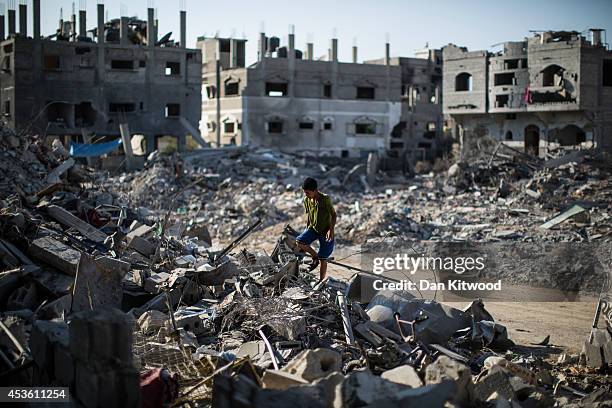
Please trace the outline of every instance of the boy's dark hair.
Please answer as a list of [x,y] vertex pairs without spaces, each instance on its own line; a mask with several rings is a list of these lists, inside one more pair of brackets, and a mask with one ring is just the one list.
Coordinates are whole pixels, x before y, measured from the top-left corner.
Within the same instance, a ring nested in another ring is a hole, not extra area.
[[305,190],[312,191],[316,191],[318,187],[317,182],[314,178],[308,177],[306,177],[302,185],[302,189]]

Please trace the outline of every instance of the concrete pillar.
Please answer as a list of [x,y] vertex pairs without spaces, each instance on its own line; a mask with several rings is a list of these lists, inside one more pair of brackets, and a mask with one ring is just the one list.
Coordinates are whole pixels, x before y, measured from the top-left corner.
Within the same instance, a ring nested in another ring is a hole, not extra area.
[[[97,73],[96,80],[98,84],[102,84],[104,82],[105,74],[105,13],[104,4],[97,4],[97,41],[98,45],[97,50],[97,65],[96,63]],[[104,101],[103,93],[101,91],[100,96],[102,101]]]
[[34,39],[38,39],[42,36],[40,34],[41,32],[41,9],[40,0],[33,0],[33,37]]
[[385,60],[385,65],[390,65],[390,44],[387,42],[385,45],[385,55],[384,62]]
[[74,2],[73,5],[73,13],[71,16],[71,28],[70,37],[74,39],[75,40],[76,39],[77,27],[77,21],[76,14],[74,8]]
[[336,62],[338,61],[338,40],[335,38],[334,37],[331,41],[331,51],[330,60]]
[[4,14],[1,14],[0,17],[0,41],[4,40],[6,35],[5,30],[5,18]]
[[27,5],[25,4],[20,4],[19,7],[19,31],[22,36],[27,37],[28,34],[27,29]]
[[261,61],[264,59],[266,52],[267,44],[265,33],[261,32],[260,34],[259,43],[259,61]]
[[97,40],[98,44],[103,44],[104,42],[105,36],[105,32],[104,9],[104,4],[98,4],[97,7]]
[[156,139],[154,134],[148,134],[145,136],[146,140],[146,153],[147,155],[151,153],[156,149],[155,144]]
[[230,68],[236,68],[238,64],[238,41],[234,39],[230,39]]
[[86,37],[87,35],[86,22],[86,10],[79,10],[79,37]]
[[180,12],[180,47],[184,49],[185,47],[186,49],[186,11],[182,10]]
[[313,52],[314,54],[313,47],[313,43],[309,42],[308,44],[307,42],[307,54],[306,56],[308,60],[313,60],[314,58]]
[[358,61],[358,50],[357,46],[353,46],[352,49],[352,61],[353,63],[357,63]]
[[[289,51],[294,51],[295,49],[295,35],[291,33],[291,34],[288,35],[288,47]],[[296,53],[292,54],[295,55],[295,54]]]
[[122,139],[122,143],[124,151],[126,158],[126,171],[131,171],[135,169],[135,165],[133,152],[131,142],[131,134],[129,129],[129,125],[126,123],[120,123],[119,127]]
[[9,9],[8,12],[8,32],[9,36],[16,33],[16,13],[14,9]]
[[155,32],[154,13],[154,9],[152,8],[148,8],[147,13],[148,13],[147,22],[147,45],[150,47],[154,47],[155,43],[157,40],[155,37]]
[[120,20],[120,44],[123,45],[127,45],[129,44],[128,35],[128,18],[122,16]]
[[293,97],[295,93],[294,91],[295,87],[295,36],[293,32],[293,26],[291,26],[289,35],[288,36],[288,72],[289,77],[288,92],[288,96]]

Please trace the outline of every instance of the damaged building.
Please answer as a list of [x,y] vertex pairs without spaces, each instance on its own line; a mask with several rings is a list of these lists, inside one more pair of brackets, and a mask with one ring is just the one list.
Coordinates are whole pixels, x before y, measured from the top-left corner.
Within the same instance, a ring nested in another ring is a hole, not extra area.
[[200,139],[197,129],[201,113],[201,54],[199,50],[186,48],[186,11],[180,11],[180,42],[171,41],[170,33],[158,39],[157,24],[153,8],[149,8],[147,21],[125,16],[105,22],[105,9],[103,4],[97,4],[97,27],[88,30],[86,10],[80,10],[77,17],[74,7],[70,22],[60,19],[58,31],[49,37],[41,36],[40,23],[40,0],[33,0],[33,31],[30,36],[27,25],[27,5],[19,5],[19,31],[15,27],[16,10],[8,9],[8,36],[4,30],[4,15],[0,19],[0,60],[2,65],[0,73],[0,103],[4,123],[16,130],[28,129],[41,135],[61,137],[65,141],[101,142],[116,139],[120,136],[120,124],[128,124],[123,131],[125,140],[134,135],[141,135],[143,151],[151,151],[157,148],[158,138],[165,136],[175,137],[179,151],[185,147],[187,135]]
[[472,51],[450,44],[443,48],[444,72],[443,99],[444,113],[449,115],[456,121],[455,136],[462,141],[465,136],[471,134],[478,136],[488,135],[536,155],[544,155],[551,149],[568,146],[612,147],[612,53],[602,41],[603,29],[590,29],[590,40],[575,31],[539,32],[523,41],[503,43],[503,51],[495,53],[484,51]]
[[281,146],[283,150],[321,152],[344,157],[358,157],[368,152],[393,150],[396,157],[408,150],[430,151],[441,132],[441,108],[439,104],[441,84],[441,57],[439,50],[427,50],[416,58],[390,58],[390,43],[386,44],[385,55],[382,59],[358,63],[357,47],[353,45],[351,62],[339,62],[338,57],[338,39],[332,38],[327,57],[314,58],[314,43],[307,43],[305,53],[295,48],[295,34],[289,33],[287,45],[281,45],[279,37],[267,37],[261,32],[259,41],[258,62],[246,67],[245,55],[246,39],[199,38],[198,46],[203,52],[203,96],[201,132],[208,135],[208,141],[220,146],[229,144],[274,147]]

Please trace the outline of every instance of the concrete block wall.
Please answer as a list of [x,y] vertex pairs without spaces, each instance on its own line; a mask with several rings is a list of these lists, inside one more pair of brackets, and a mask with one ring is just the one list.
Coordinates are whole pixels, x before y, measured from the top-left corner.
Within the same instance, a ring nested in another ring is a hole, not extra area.
[[133,318],[117,310],[93,311],[82,312],[72,315],[68,324],[62,321],[38,321],[34,323],[30,339],[30,349],[35,362],[34,377],[34,385],[55,386],[66,386],[70,388],[71,399],[78,401],[78,406],[97,408],[107,406],[140,407],[139,374],[132,362],[132,346]]
[[[463,48],[451,44],[443,48],[443,111],[451,114],[468,113],[472,114],[477,113],[483,113],[487,111],[488,78],[487,71],[487,51],[474,51],[470,52]],[[463,73],[467,73],[471,75],[472,79],[472,91],[455,91],[455,83],[457,75]]]

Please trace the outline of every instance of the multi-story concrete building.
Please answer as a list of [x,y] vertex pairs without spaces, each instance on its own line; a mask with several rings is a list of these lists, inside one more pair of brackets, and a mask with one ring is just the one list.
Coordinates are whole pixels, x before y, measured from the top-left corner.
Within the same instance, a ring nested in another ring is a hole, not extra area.
[[592,29],[590,42],[577,32],[542,32],[520,42],[505,42],[501,52],[471,51],[451,44],[443,48],[443,98],[444,113],[450,115],[456,123],[456,131],[460,139],[471,133],[478,135],[490,135],[511,145],[517,145],[534,154],[543,154],[551,147],[578,145],[608,147],[612,146],[612,54],[601,40],[602,30]]
[[187,133],[199,138],[197,129],[201,115],[201,52],[197,49],[186,49],[186,11],[180,11],[181,26],[180,42],[176,43],[166,36],[158,41],[153,8],[149,8],[147,21],[124,17],[105,23],[103,3],[97,6],[97,27],[87,31],[85,10],[79,11],[79,28],[74,10],[71,21],[61,21],[57,33],[49,37],[42,37],[40,31],[40,0],[33,0],[33,35],[28,37],[26,5],[20,5],[20,32],[15,32],[15,10],[8,11],[8,38],[5,39],[4,16],[0,19],[0,104],[3,120],[11,127],[18,130],[27,128],[32,132],[81,140],[95,134],[97,140],[117,137],[120,133],[119,124],[128,123],[131,135],[140,134],[146,137],[148,150],[155,149],[157,136],[173,136],[177,138],[179,149],[184,146]]
[[[418,160],[431,160],[440,155],[446,148],[443,128],[444,124],[442,112],[442,54],[440,50],[426,48],[417,52],[414,58],[396,57],[390,59],[389,64],[401,67],[401,113],[400,120],[393,128],[389,136],[389,154],[395,156],[400,152],[405,152],[412,163]],[[365,61],[366,64],[385,64],[385,59]]]
[[[276,37],[267,38],[262,32],[259,41],[259,58],[253,65],[245,66],[245,39],[200,38],[197,46],[203,50],[203,95],[201,133],[207,135],[208,141],[218,145],[231,144],[271,147],[289,151],[304,150],[342,156],[359,156],[371,151],[395,150],[403,152],[408,148],[429,149],[440,129],[441,105],[437,105],[441,78],[440,55],[429,51],[426,58],[390,58],[390,47],[387,43],[384,59],[357,63],[357,47],[353,47],[353,62],[338,62],[338,39],[332,39],[327,57],[314,59],[312,42],[307,44],[305,55],[295,48],[295,36],[289,33],[287,45],[280,47],[280,40]],[[419,142],[409,137],[418,132],[427,140]],[[420,106],[426,104],[437,106],[429,110]]]

